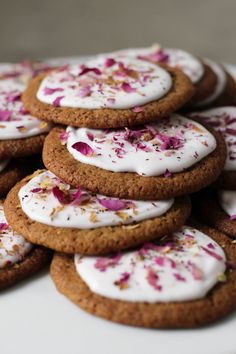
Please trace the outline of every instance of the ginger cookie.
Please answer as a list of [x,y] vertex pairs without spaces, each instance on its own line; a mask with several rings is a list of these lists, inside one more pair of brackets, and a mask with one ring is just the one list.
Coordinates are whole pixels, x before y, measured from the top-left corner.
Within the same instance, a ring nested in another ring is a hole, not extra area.
[[111,198],[93,194],[80,188],[74,189],[59,179],[49,171],[40,172],[28,177],[14,187],[7,196],[4,206],[7,219],[15,231],[19,232],[30,242],[48,247],[60,252],[71,253],[80,253],[90,255],[103,254],[129,248],[160,237],[179,228],[189,215],[191,207],[187,197],[161,201],[140,201]]
[[[108,56],[112,58],[126,57],[135,58],[152,62],[158,64],[162,64],[170,66],[170,67],[180,69],[190,80],[194,86],[195,90],[195,93],[188,105],[191,104],[191,105],[206,99],[213,94],[217,85],[217,75],[211,66],[207,62],[200,59],[190,53],[185,51],[181,49],[173,48],[163,48],[159,45],[154,45],[147,48],[140,48],[126,49],[110,53],[104,54]],[[105,56],[101,53],[100,57]]]
[[194,88],[190,81],[180,70],[158,66],[149,62],[132,58],[122,58],[116,59],[108,58],[97,58],[87,62],[86,65],[69,65],[45,75],[40,75],[32,80],[22,97],[25,107],[34,115],[47,121],[80,127],[101,128],[116,128],[141,124],[153,121],[179,109],[194,95]]
[[0,290],[4,289],[30,276],[38,271],[44,267],[49,262],[50,258],[50,252],[42,247],[34,247],[34,245],[28,242],[20,235],[14,232],[11,227],[6,221],[3,209],[2,200],[0,203]]
[[222,190],[204,190],[204,192],[196,193],[193,198],[194,204],[193,202],[195,214],[205,223],[215,228],[233,238],[236,238],[236,190]]
[[214,188],[215,187],[223,189],[236,190],[236,107],[228,106],[224,107],[215,108],[204,111],[191,113],[190,117],[196,118],[201,120],[212,126],[216,130],[220,132],[223,136],[225,140],[227,148],[227,156],[224,168],[221,174],[217,180],[214,184]]
[[147,243],[137,249],[103,257],[86,257],[78,254],[74,257],[61,254],[55,254],[50,270],[51,276],[59,292],[66,296],[85,311],[108,320],[128,325],[156,328],[190,328],[204,325],[219,319],[232,312],[236,307],[236,272],[235,268],[236,250],[230,239],[216,230],[205,227],[193,228],[185,225],[180,230],[153,243]]
[[195,106],[200,108],[210,106],[222,106],[235,105],[236,101],[236,83],[232,76],[225,70],[223,66],[209,59],[203,59],[211,68],[215,73],[217,77],[217,83],[212,94],[202,101],[198,102]]
[[0,160],[10,157],[18,157],[32,155],[41,152],[45,136],[50,129],[51,125],[32,116],[27,112],[21,101],[21,95],[25,88],[25,84],[15,79],[0,79]]
[[166,199],[194,192],[200,189],[216,180],[224,165],[226,152],[223,138],[210,127],[206,128],[197,122],[173,113],[169,118],[165,118],[155,123],[133,129],[126,128],[108,131],[68,127],[66,131],[62,128],[56,128],[51,131],[45,141],[43,152],[43,159],[45,166],[59,177],[74,187],[79,185],[93,192],[115,197],[147,200],[160,199]]

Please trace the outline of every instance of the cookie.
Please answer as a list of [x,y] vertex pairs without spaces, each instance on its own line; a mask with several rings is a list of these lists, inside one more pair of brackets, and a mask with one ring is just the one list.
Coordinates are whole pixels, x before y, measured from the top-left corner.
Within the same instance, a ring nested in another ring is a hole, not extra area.
[[204,193],[198,193],[193,197],[195,214],[198,215],[199,219],[203,221],[207,224],[217,229],[227,235],[233,238],[236,238],[236,191],[230,190],[221,190],[217,191],[213,190],[204,190]]
[[213,106],[211,107],[221,106],[234,105],[236,102],[236,83],[232,76],[225,70],[223,66],[209,59],[203,59],[211,68],[215,73],[217,77],[217,83],[212,94],[202,101],[198,102],[195,106],[200,108],[204,107]]
[[[144,48],[126,49],[110,53],[105,54],[107,56],[116,58],[119,57],[128,57],[140,59],[145,60],[158,64],[164,64],[174,68],[180,69],[185,75],[187,75],[194,86],[195,90],[195,93],[188,105],[191,104],[191,105],[201,101],[205,99],[213,93],[217,84],[217,76],[215,72],[210,65],[206,62],[198,58],[190,53],[180,49],[174,48],[161,48],[160,45],[154,45],[148,48]],[[99,56],[104,57],[104,53]]]
[[149,202],[129,200],[121,200],[113,198],[107,198],[101,195],[95,195],[80,188],[75,190],[48,171],[40,172],[38,174],[28,177],[14,187],[7,196],[4,206],[7,219],[15,231],[21,233],[28,241],[51,248],[60,252],[71,253],[77,252],[90,255],[112,252],[142,244],[142,243],[162,236],[180,227],[184,223],[190,212],[190,205],[187,197],[163,201],[153,201]]
[[51,126],[49,123],[40,120],[30,115],[26,110],[21,101],[21,95],[25,88],[25,84],[15,79],[0,79],[0,160],[10,157],[18,157],[32,155],[41,152],[46,133],[50,130]]
[[229,106],[227,107],[221,107],[204,111],[191,113],[190,116],[205,122],[213,127],[222,134],[225,140],[227,148],[227,156],[224,168],[221,174],[217,180],[214,184],[215,187],[225,189],[229,189],[236,190],[236,107]]
[[151,200],[166,199],[194,192],[213,182],[219,175],[224,165],[225,157],[225,144],[220,134],[209,127],[205,128],[196,122],[179,115],[174,114],[153,124],[139,127],[135,130],[127,129],[105,131],[85,129],[86,128],[76,129],[69,127],[66,132],[63,128],[54,128],[45,140],[43,152],[43,160],[46,167],[56,175],[74,187],[81,186],[93,192],[120,198]]
[[84,65],[69,65],[58,71],[54,71],[47,75],[40,75],[32,80],[22,97],[25,106],[33,115],[48,121],[72,126],[96,128],[116,128],[141,124],[156,120],[182,107],[193,95],[194,89],[189,79],[179,70],[166,67],[162,67],[146,61],[129,58],[124,58],[117,60],[109,58],[97,58]]
[[12,229],[7,223],[4,214],[3,210],[2,201],[0,203],[0,290],[4,289],[30,276],[38,271],[44,267],[49,262],[50,258],[50,252],[42,247],[35,247],[30,243],[25,240],[22,236],[15,233]]
[[186,226],[177,232],[154,243],[148,243],[135,250],[111,256],[101,257],[83,257],[77,254],[74,260],[72,256],[60,254],[55,254],[50,270],[51,276],[59,292],[67,297],[84,310],[94,315],[116,322],[128,325],[156,328],[189,328],[201,326],[215,321],[232,312],[236,307],[236,271],[234,267],[236,258],[236,249],[229,238],[215,230],[205,227],[194,228]]

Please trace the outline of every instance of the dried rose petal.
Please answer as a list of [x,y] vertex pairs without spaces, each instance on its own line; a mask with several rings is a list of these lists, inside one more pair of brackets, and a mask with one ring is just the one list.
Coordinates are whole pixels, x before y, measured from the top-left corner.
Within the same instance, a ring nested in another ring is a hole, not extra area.
[[81,190],[80,186],[75,193],[70,194],[69,191],[62,191],[58,186],[54,186],[52,189],[52,192],[55,198],[62,204],[68,204],[75,205],[80,203],[81,199]]
[[12,111],[8,110],[0,110],[0,121],[9,121],[10,117],[12,113]]
[[72,148],[76,150],[82,154],[86,156],[91,156],[94,152],[94,151],[87,143],[83,142],[77,142],[72,145]]
[[221,261],[223,258],[215,252],[208,249],[203,246],[200,247],[208,254],[219,261]]
[[69,137],[69,132],[63,131],[65,132],[63,132],[59,134],[59,138],[61,142],[62,145],[66,145]]
[[105,67],[109,67],[113,66],[116,62],[113,58],[106,58],[104,63]]
[[2,231],[8,229],[9,225],[6,223],[0,223],[0,230]]
[[236,214],[234,214],[230,216],[230,220],[236,220]]
[[101,71],[97,68],[89,68],[85,66],[83,66],[80,73],[79,72],[79,76],[81,76],[89,72],[92,72],[96,74],[97,75],[101,75]]
[[175,273],[173,274],[177,281],[180,281],[185,282],[186,280],[182,275],[178,273]]
[[35,193],[39,193],[44,190],[43,189],[43,188],[38,187],[36,188],[32,188],[34,189],[30,190],[30,192]]
[[119,262],[121,258],[121,254],[119,253],[114,256],[110,257],[105,257],[97,258],[95,263],[94,266],[94,267],[102,272],[104,272],[106,271],[108,267],[115,267]]
[[129,83],[125,82],[123,82],[121,86],[121,87],[123,90],[124,91],[127,93],[131,93],[136,91],[136,89],[132,87]]
[[136,113],[138,113],[142,111],[143,111],[144,108],[140,106],[137,106],[133,108],[132,111]]
[[168,178],[172,176],[172,173],[167,169],[166,168],[164,175],[164,177]]
[[160,291],[162,290],[162,286],[161,286],[157,284],[159,279],[159,277],[154,270],[150,267],[148,267],[147,270],[147,276],[146,274],[147,281],[155,290]]
[[82,98],[90,96],[92,92],[91,88],[88,84],[87,86],[82,87],[78,94],[78,96]]
[[117,199],[110,199],[106,198],[102,199],[97,198],[98,202],[104,207],[109,210],[113,211],[117,211],[123,209],[125,209],[130,206],[134,206],[134,203],[132,202],[119,200]]
[[59,96],[53,101],[52,105],[53,103],[53,106],[57,107],[61,105],[60,104],[61,100],[66,96]]
[[51,95],[55,93],[56,92],[60,92],[64,91],[64,89],[59,87],[57,88],[53,88],[45,87],[44,90],[43,89],[45,95]]

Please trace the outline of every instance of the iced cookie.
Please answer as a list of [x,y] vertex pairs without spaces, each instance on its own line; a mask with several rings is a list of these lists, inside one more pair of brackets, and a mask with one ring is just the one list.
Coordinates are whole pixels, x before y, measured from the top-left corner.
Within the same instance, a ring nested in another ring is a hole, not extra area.
[[32,116],[26,110],[21,101],[21,95],[25,88],[25,85],[13,79],[8,79],[4,80],[0,80],[0,160],[10,157],[18,157],[30,155],[38,153],[42,150],[42,147],[46,133],[50,130],[51,125]]
[[[211,95],[212,95],[217,85],[217,76],[215,72],[211,66],[206,62],[198,58],[190,53],[180,49],[174,48],[162,48],[158,45],[154,45],[147,48],[140,48],[126,49],[107,54],[106,55],[112,58],[127,57],[140,59],[145,60],[158,64],[164,64],[174,68],[180,69],[184,74],[188,76],[195,88],[195,93],[191,100],[191,104],[193,104],[206,99]],[[105,56],[102,53],[101,57]]]
[[217,83],[212,94],[205,99],[197,103],[196,102],[196,107],[202,108],[203,107],[212,106],[216,107],[217,106],[223,106],[232,105],[236,104],[236,83],[232,76],[225,70],[223,66],[209,59],[203,59],[215,73],[217,77]]
[[161,67],[149,62],[132,58],[122,58],[118,60],[103,57],[89,61],[84,65],[69,65],[45,75],[38,76],[32,81],[23,95],[23,101],[26,107],[32,114],[45,120],[72,126],[96,128],[116,128],[141,124],[156,120],[182,107],[193,95],[194,89],[189,79],[179,70],[165,67]]
[[49,171],[44,171],[32,176],[28,177],[14,187],[8,195],[4,206],[7,219],[14,229],[23,235],[28,241],[48,247],[61,252],[70,253],[79,253],[91,255],[102,254],[132,247],[154,239],[179,228],[184,223],[190,212],[190,205],[187,197],[161,201],[145,201],[125,200],[93,194],[80,188],[74,189],[59,179]]
[[236,306],[236,271],[234,267],[236,258],[236,248],[227,237],[215,230],[204,227],[194,228],[185,225],[179,231],[164,237],[154,243],[147,243],[137,249],[104,257],[84,257],[78,254],[74,257],[60,254],[55,254],[51,267],[51,276],[58,290],[85,311],[111,321],[129,325],[156,328],[189,328],[204,325],[219,319],[233,311]]
[[50,252],[44,248],[38,247],[34,247],[34,245],[28,242],[20,235],[14,232],[7,222],[3,211],[2,200],[0,203],[0,290],[4,289],[30,276],[38,271],[42,268],[49,262],[50,258]]
[[236,190],[224,190],[222,189],[217,191],[215,190],[204,190],[204,192],[197,193],[194,197],[194,209],[197,216],[198,214],[199,219],[203,221],[207,224],[215,228],[233,238],[236,238]]
[[227,156],[224,168],[219,178],[214,184],[214,186],[219,188],[236,190],[236,107],[221,107],[213,109],[193,113],[189,115],[194,118],[200,119],[210,125],[216,130],[222,134],[225,140],[227,148]]
[[194,121],[179,115],[174,114],[155,123],[132,129],[125,128],[117,130],[97,130],[85,128],[77,128],[69,127],[65,130],[61,128],[56,128],[51,131],[45,141],[43,152],[44,165],[51,171],[74,187],[80,185],[93,192],[115,197],[149,200],[156,199],[166,199],[194,192],[215,181],[224,166],[225,158],[225,144],[220,134],[210,128],[206,128]]

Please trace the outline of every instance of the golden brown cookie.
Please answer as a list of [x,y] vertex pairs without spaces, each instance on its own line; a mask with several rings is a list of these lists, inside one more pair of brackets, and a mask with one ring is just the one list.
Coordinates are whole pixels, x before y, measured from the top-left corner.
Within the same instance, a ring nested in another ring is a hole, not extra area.
[[133,109],[88,109],[64,107],[56,107],[52,105],[43,103],[37,99],[36,95],[39,87],[45,75],[41,75],[32,80],[22,97],[23,102],[27,110],[29,110],[31,114],[41,119],[67,125],[71,125],[80,127],[101,128],[115,128],[127,126],[132,126],[142,124],[153,121],[179,109],[187,102],[191,99],[195,91],[188,77],[179,70],[167,67],[164,66],[171,75],[173,82],[173,86],[166,96],[156,101],[143,105],[141,111],[137,112]]
[[193,198],[194,213],[198,216],[199,219],[208,225],[213,227],[217,229],[221,232],[233,238],[236,238],[236,220],[232,220],[226,213],[222,208],[218,200],[217,196],[217,192],[209,189],[195,194]]
[[29,156],[40,153],[42,150],[43,145],[46,135],[47,134],[39,134],[41,135],[26,138],[22,139],[2,140],[0,142],[0,159],[12,158],[16,158],[25,156]]
[[[236,306],[236,273],[235,269],[228,269],[226,272],[227,281],[219,283],[202,299],[182,302],[155,303],[120,301],[105,297],[92,292],[76,271],[73,257],[61,254],[55,254],[51,266],[51,276],[59,292],[60,292],[84,310],[94,315],[116,322],[128,325],[156,328],[189,328],[201,326],[215,321],[232,312]],[[217,231],[206,227],[198,227],[199,230],[206,233],[224,249],[229,264],[234,265],[236,260],[236,249],[229,238]]]
[[49,263],[51,258],[51,252],[45,248],[41,247],[34,247],[32,251],[19,263],[17,263],[11,266],[6,268],[0,269],[0,290],[5,289],[21,281],[22,280],[27,278],[39,271]]
[[74,159],[65,146],[61,144],[60,134],[64,132],[64,128],[54,128],[46,138],[43,150],[43,160],[46,167],[57,176],[74,187],[81,186],[96,193],[100,193],[109,196],[130,199],[136,199],[151,200],[166,199],[194,192],[208,185],[217,179],[224,165],[226,154],[226,150],[224,141],[221,135],[208,126],[207,129],[213,134],[217,141],[217,147],[212,153],[200,161],[184,172],[174,173],[169,177],[160,176],[156,177],[141,176],[135,173],[125,172],[117,173],[106,170],[90,165],[82,163]]
[[116,251],[135,246],[162,236],[177,229],[183,224],[190,213],[191,206],[188,197],[177,198],[174,203],[168,211],[160,216],[127,225],[122,225],[122,218],[119,226],[110,226],[88,229],[79,229],[67,227],[56,227],[40,223],[29,218],[23,211],[20,205],[20,201],[18,195],[20,188],[26,184],[31,179],[31,175],[19,183],[11,190],[6,199],[4,205],[4,210],[7,220],[14,230],[23,235],[25,239],[33,243],[48,247],[60,252],[71,253],[78,253],[90,255],[103,254]]

